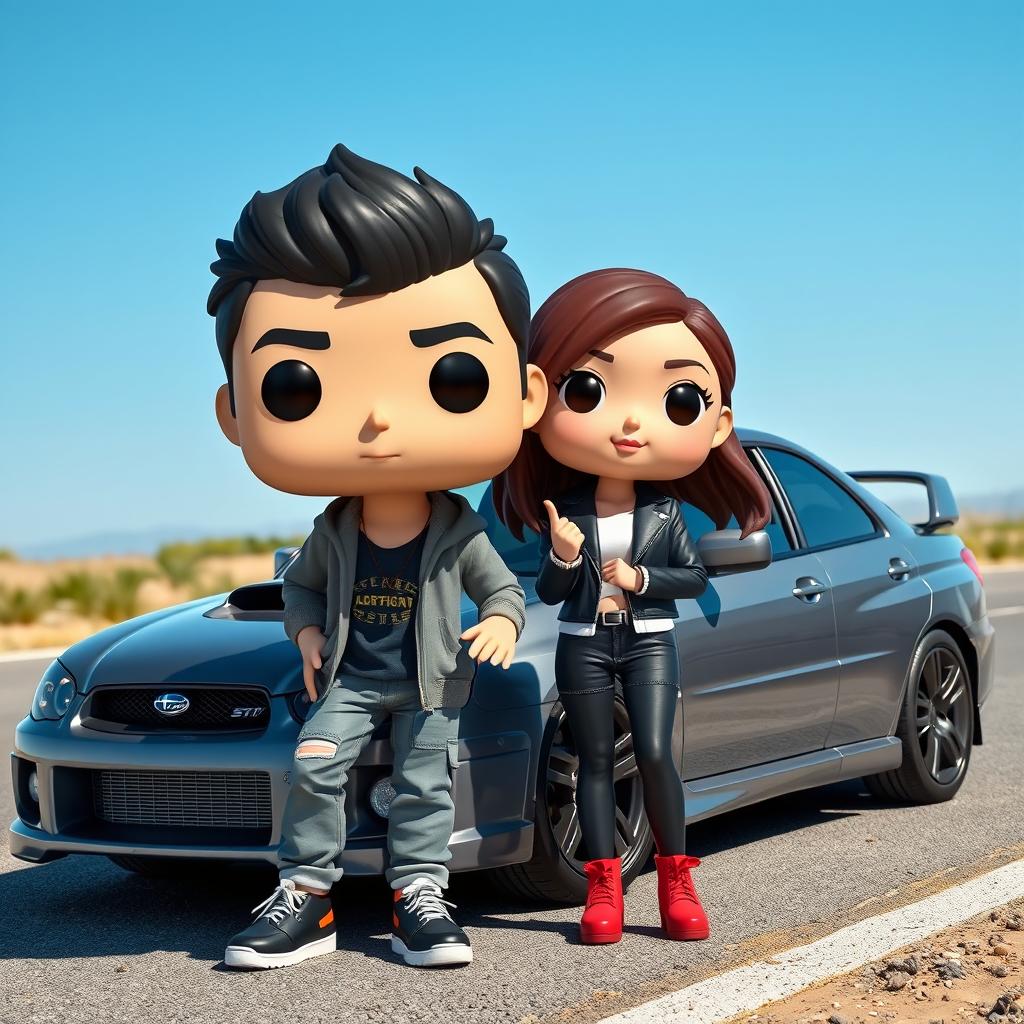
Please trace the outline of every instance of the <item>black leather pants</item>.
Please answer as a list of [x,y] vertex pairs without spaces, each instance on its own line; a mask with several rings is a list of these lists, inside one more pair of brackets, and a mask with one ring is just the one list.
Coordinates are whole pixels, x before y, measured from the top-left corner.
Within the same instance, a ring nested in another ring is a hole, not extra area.
[[683,854],[685,850],[684,795],[678,767],[673,760],[671,741],[679,684],[678,661],[674,630],[638,635],[628,623],[612,627],[598,625],[596,635],[589,637],[559,633],[556,650],[556,680],[560,698],[566,712],[579,757],[576,799],[587,859],[603,859],[615,857],[615,825],[613,711],[616,679],[620,681],[632,732],[635,755],[643,786],[645,807],[659,855]]

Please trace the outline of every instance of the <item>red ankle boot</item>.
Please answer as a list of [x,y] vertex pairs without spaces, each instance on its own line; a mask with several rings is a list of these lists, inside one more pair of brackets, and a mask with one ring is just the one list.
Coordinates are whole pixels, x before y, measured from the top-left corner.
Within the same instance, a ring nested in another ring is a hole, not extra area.
[[624,911],[621,878],[621,858],[587,861],[584,866],[588,879],[588,892],[585,910],[580,923],[580,939],[583,944],[601,944],[619,942],[622,936]]
[[692,882],[689,869],[700,864],[699,858],[684,855],[656,856],[655,860],[658,877],[658,895],[662,926],[670,938],[676,940],[696,940],[708,938],[710,932],[708,921]]

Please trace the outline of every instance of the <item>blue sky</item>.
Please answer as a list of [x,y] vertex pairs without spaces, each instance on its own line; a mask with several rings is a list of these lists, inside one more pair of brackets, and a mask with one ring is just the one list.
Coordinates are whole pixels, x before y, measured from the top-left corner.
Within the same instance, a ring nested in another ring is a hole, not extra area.
[[1024,486],[1021,446],[1024,301],[1024,7],[1017,3],[775,3],[556,5],[248,4],[8,6],[0,24],[0,195],[4,370],[0,377],[4,499],[0,504],[0,547],[95,532],[179,524],[233,534],[279,522],[306,523],[326,502],[276,493],[258,481],[216,427],[212,397],[223,376],[205,307],[214,238],[229,233],[252,192],[275,188],[323,160],[335,141],[406,172],[417,163],[462,193],[481,216],[492,216],[528,279],[535,306],[570,276],[602,266],[632,265],[662,273],[708,303],[730,331],[738,356],[737,421],[796,439],[842,467],[922,468],[946,474],[961,494]]

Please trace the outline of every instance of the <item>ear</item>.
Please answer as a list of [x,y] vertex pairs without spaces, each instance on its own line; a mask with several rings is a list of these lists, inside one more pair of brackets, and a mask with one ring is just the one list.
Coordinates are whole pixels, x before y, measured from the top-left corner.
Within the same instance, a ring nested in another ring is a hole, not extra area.
[[537,366],[533,364],[527,364],[525,369],[527,386],[526,396],[523,400],[523,429],[527,430],[532,428],[540,419],[546,409],[549,388],[547,379],[543,371]]
[[730,407],[724,406],[719,413],[717,428],[711,443],[711,448],[716,448],[725,442],[731,434],[733,430],[733,415]]
[[240,446],[240,437],[237,418],[231,413],[228,385],[223,383],[217,391],[215,401],[216,416],[220,427],[226,438],[232,443]]

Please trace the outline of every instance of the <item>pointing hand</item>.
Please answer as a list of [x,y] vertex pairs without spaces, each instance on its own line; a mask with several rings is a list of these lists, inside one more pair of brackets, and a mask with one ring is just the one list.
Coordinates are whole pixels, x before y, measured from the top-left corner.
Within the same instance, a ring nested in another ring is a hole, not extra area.
[[584,539],[584,535],[577,525],[565,517],[560,517],[554,504],[549,500],[544,500],[543,504],[548,513],[552,543],[552,549],[557,557],[563,561],[570,562],[574,561],[578,556]]

